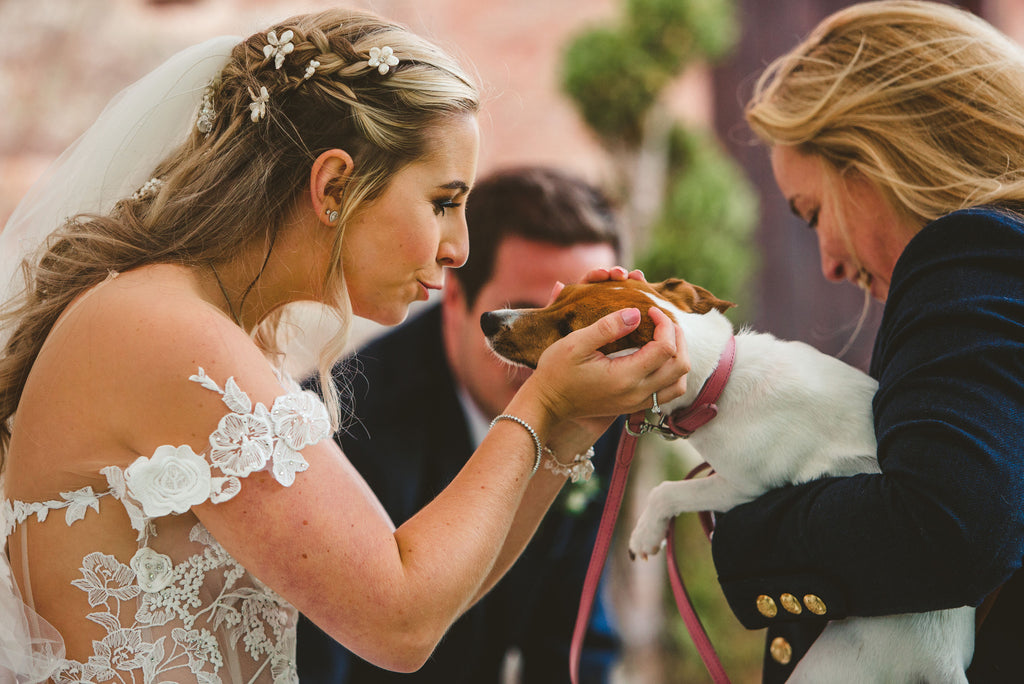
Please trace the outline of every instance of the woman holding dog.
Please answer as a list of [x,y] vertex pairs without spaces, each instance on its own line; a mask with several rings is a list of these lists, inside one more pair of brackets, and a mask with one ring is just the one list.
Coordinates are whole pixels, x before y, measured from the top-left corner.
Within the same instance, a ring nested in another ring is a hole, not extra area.
[[776,183],[793,210],[818,236],[823,273],[829,281],[855,283],[886,304],[870,368],[880,387],[873,404],[881,474],[820,480],[775,491],[718,517],[712,550],[723,589],[736,615],[750,628],[770,627],[764,680],[784,681],[828,619],[927,611],[968,605],[979,606],[974,658],[968,674],[971,682],[1019,681],[1021,670],[1024,534],[1024,50],[977,17],[944,4],[895,0],[854,5],[827,18],[801,44],[769,66],[760,79],[745,114],[756,135],[769,146]]
[[[4,258],[43,243],[38,255],[26,261],[21,293],[4,308],[8,325],[0,368],[0,452],[5,490],[0,509],[8,552],[0,561],[0,679],[6,681],[293,682],[297,608],[357,655],[386,668],[411,671],[424,662],[449,625],[496,582],[519,554],[567,476],[537,465],[547,457],[566,463],[585,452],[616,416],[682,395],[687,359],[679,331],[655,309],[656,339],[630,358],[608,359],[595,350],[637,326],[639,311],[618,312],[553,346],[450,487],[397,530],[330,436],[342,416],[337,400],[302,392],[282,372],[277,343],[282,306],[301,299],[322,302],[347,325],[353,314],[394,325],[467,257],[464,205],[476,172],[478,94],[464,70],[442,51],[403,28],[369,13],[337,11],[293,17],[245,39],[215,39],[179,54],[121,94],[23,202],[1,235]],[[344,346],[342,338],[323,354],[322,378]],[[403,412],[424,409],[396,396],[395,430]]]

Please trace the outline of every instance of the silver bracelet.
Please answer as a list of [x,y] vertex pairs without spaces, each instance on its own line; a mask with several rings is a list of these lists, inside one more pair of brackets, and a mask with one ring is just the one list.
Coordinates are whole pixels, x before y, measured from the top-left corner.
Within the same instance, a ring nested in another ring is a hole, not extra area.
[[582,454],[577,454],[569,464],[563,464],[556,459],[553,451],[545,446],[545,450],[549,457],[544,463],[545,469],[550,470],[557,475],[570,477],[572,484],[581,481],[588,482],[594,471],[594,466],[591,460],[595,454],[592,446]]
[[495,417],[490,424],[490,428],[493,428],[496,423],[501,420],[510,420],[522,426],[528,431],[534,442],[536,451],[535,463],[531,472],[531,477],[538,469],[542,460],[543,448],[541,442],[536,432],[527,422],[522,419],[510,414],[502,414]]

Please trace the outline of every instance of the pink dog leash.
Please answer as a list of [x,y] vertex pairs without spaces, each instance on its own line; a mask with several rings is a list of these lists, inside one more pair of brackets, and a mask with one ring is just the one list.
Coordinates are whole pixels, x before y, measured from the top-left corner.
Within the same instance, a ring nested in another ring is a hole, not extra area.
[[[676,410],[658,426],[646,422],[644,411],[631,414],[620,439],[612,476],[595,543],[586,573],[577,616],[570,647],[570,676],[572,684],[579,684],[579,666],[586,629],[588,624],[625,490],[625,486],[639,436],[649,431],[658,431],[669,438],[686,437],[717,415],[717,401],[727,382],[735,361],[735,339],[731,336],[716,368],[699,392],[697,398],[690,406]],[[667,530],[668,540],[666,555],[671,583],[677,607],[701,657],[715,684],[730,684],[728,677],[692,604],[677,568],[674,553],[673,525]],[[710,516],[701,516],[706,533],[711,534]],[[708,464],[701,464],[686,477],[691,477],[706,468]]]
[[570,675],[572,684],[579,684],[579,666],[586,629],[589,622],[600,579],[611,542],[615,524],[621,505],[629,470],[635,451],[637,441],[636,432],[644,422],[644,413],[638,412],[630,416],[619,442],[613,472],[596,539],[585,577],[582,593],[570,648]]
[[[667,533],[666,560],[670,582],[675,602],[689,634],[710,675],[714,684],[730,684],[730,681],[720,660],[692,603],[685,586],[675,558],[674,533],[674,524],[669,524]],[[710,541],[710,535],[713,530],[713,519],[709,513],[703,512],[700,517],[705,533]],[[697,466],[685,479],[690,479],[709,466],[705,463]]]

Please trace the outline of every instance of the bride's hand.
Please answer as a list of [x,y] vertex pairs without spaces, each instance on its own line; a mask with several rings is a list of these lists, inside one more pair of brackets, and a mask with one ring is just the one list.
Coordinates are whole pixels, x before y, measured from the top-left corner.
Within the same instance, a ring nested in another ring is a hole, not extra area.
[[541,356],[536,370],[523,386],[535,393],[555,423],[589,417],[621,415],[647,409],[653,405],[652,394],[657,391],[660,403],[666,403],[685,393],[685,375],[690,367],[684,338],[681,331],[667,315],[655,306],[648,312],[655,324],[653,339],[633,354],[611,358],[597,350],[634,330],[640,322],[640,311],[634,308],[628,308],[609,314],[588,327],[577,330],[551,345]]

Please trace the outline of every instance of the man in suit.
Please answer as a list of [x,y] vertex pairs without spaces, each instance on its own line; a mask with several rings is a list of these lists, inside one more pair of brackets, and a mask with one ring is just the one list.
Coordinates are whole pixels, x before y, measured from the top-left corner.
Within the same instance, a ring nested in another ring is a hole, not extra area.
[[[505,307],[544,307],[556,282],[575,282],[590,269],[619,263],[621,238],[617,217],[606,197],[586,182],[554,169],[534,167],[505,170],[478,182],[466,207],[471,254],[465,267],[450,272],[439,303],[356,353],[355,361],[341,362],[334,373],[351,383],[356,424],[338,437],[344,452],[368,482],[398,526],[435,497],[454,478],[483,437],[492,418],[500,413],[530,372],[501,362],[488,349],[478,321],[482,312]],[[524,553],[498,585],[455,623],[425,666],[413,675],[384,672],[348,652],[303,618],[298,629],[298,670],[302,683],[365,684],[396,682],[443,684],[499,684],[518,672],[519,681],[531,684],[567,682],[569,644],[584,578],[614,460],[618,431],[612,428],[595,446],[597,471],[589,483],[566,484]],[[606,599],[599,596],[588,631],[581,667],[583,682],[608,682],[620,644]]]

